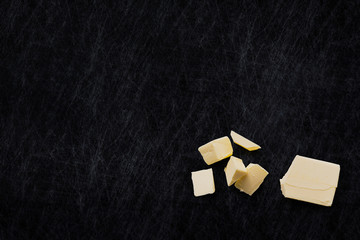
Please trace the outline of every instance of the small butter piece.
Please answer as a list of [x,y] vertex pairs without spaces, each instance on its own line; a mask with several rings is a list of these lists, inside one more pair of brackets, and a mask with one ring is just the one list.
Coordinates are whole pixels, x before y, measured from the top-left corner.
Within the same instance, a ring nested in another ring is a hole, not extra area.
[[260,146],[249,140],[244,137],[233,131],[232,130],[230,134],[234,142],[235,143],[246,149],[250,151],[253,151],[261,148]]
[[246,193],[251,196],[260,186],[268,174],[268,172],[258,164],[254,164],[250,163],[246,168],[247,172],[247,175],[242,178],[235,183],[235,187],[239,189],[241,191]]
[[297,155],[294,159],[289,169],[282,179],[280,179],[281,191],[285,197],[298,200],[317,204],[325,206],[331,206],[334,198],[336,188],[337,188],[340,170],[340,165],[310,158]]
[[247,174],[247,171],[244,165],[242,160],[236,157],[232,156],[231,156],[229,161],[225,169],[224,169],[228,186],[230,186],[234,183],[239,180]]
[[225,136],[226,137],[219,138],[212,141],[198,148],[198,150],[201,154],[206,164],[210,165],[226,158],[232,155],[233,153],[233,149],[229,138]]
[[212,168],[209,169],[192,172],[192,178],[194,194],[196,197],[214,193],[215,191],[215,187]]

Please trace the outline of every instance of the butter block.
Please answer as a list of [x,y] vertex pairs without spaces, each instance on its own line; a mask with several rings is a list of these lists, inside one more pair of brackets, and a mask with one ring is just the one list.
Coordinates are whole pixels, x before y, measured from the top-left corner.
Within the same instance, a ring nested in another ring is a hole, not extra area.
[[253,151],[261,148],[260,146],[249,140],[244,137],[233,131],[232,130],[230,134],[231,136],[233,141],[238,145],[239,145],[244,148],[250,151]]
[[244,164],[242,160],[236,157],[232,156],[231,156],[229,161],[227,165],[224,170],[225,172],[227,183],[228,186],[230,186],[234,183],[239,180],[247,174],[247,171]]
[[282,193],[285,197],[298,200],[326,206],[331,206],[333,201],[338,182],[340,171],[340,165],[307,157],[296,155],[289,169],[282,179],[280,179],[280,184]]
[[192,178],[194,194],[196,197],[214,193],[215,191],[215,187],[212,168],[209,169],[192,172]]
[[260,186],[268,174],[268,172],[258,164],[254,164],[250,163],[246,168],[247,171],[247,175],[242,178],[235,183],[235,187],[239,189],[241,191],[251,196]]
[[226,137],[219,138],[212,141],[198,148],[198,149],[207,165],[210,165],[217,162],[222,160],[232,155],[233,153],[233,149],[229,138],[225,136]]

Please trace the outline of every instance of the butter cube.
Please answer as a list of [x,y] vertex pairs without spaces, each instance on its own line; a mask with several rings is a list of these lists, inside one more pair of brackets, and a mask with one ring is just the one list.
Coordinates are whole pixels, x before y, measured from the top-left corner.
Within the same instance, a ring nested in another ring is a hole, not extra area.
[[294,159],[289,169],[282,179],[280,179],[281,191],[285,197],[298,200],[326,206],[331,206],[334,198],[336,188],[337,188],[340,170],[340,165],[310,158],[297,155]]
[[261,148],[260,146],[247,139],[244,137],[233,131],[232,130],[230,134],[234,142],[235,143],[246,149],[250,151],[253,151]]
[[260,186],[268,174],[268,172],[258,164],[254,164],[250,163],[246,168],[247,172],[247,175],[242,178],[235,183],[235,187],[239,189],[241,191],[251,196]]
[[224,170],[225,172],[227,183],[228,186],[230,186],[237,181],[243,177],[247,174],[247,171],[244,165],[242,160],[236,157],[232,156],[231,156],[229,161],[227,165]]
[[192,172],[192,178],[194,194],[196,197],[214,193],[215,191],[215,187],[212,168],[209,169]]
[[233,149],[229,138],[225,136],[226,137],[219,138],[212,141],[198,148],[198,149],[207,165],[210,165],[226,158],[232,155],[233,153]]

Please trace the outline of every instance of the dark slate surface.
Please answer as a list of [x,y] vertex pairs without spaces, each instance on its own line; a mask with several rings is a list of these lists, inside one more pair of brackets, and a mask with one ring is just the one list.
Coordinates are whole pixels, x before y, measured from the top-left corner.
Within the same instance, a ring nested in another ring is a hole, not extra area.
[[[359,122],[360,118],[359,3],[303,1],[288,1],[263,3],[235,1],[190,1],[185,4],[169,1],[120,2],[105,5],[95,1],[39,1],[1,1],[0,6],[0,86],[1,90],[0,141],[0,239],[356,239],[360,237],[360,177]],[[191,171],[207,168],[197,150],[199,146],[215,138],[228,135],[233,129],[263,146],[261,150],[251,153],[234,145],[234,155],[243,159],[245,163],[259,163],[270,172],[260,189],[251,197],[227,187],[223,171],[226,160],[213,165],[216,188],[215,194],[197,198],[193,196]],[[330,161],[341,165],[339,185],[331,208],[285,199],[281,194],[279,180],[287,170],[296,154]]]

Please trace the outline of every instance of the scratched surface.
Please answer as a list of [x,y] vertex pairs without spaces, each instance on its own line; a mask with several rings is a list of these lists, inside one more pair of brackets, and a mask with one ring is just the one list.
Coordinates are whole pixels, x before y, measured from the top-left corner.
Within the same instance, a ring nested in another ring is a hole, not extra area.
[[[147,1],[142,2],[124,1],[105,5],[96,1],[84,3],[68,1],[0,1],[0,108],[0,239],[355,239],[360,237],[360,149],[360,64],[359,3],[317,3],[313,1],[284,1],[259,4],[254,1],[208,1],[190,1],[186,4],[169,1]],[[199,146],[215,138],[229,135],[231,129],[262,145],[262,150],[250,153],[234,145],[234,154],[246,163],[258,163],[270,173],[258,191],[251,197],[227,187],[223,170],[226,160],[213,165],[216,189],[215,194],[194,198],[190,172],[207,168],[197,150]],[[285,173],[296,154],[341,164],[339,185],[331,208],[285,199],[281,194],[279,180]]]

